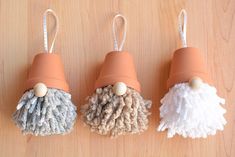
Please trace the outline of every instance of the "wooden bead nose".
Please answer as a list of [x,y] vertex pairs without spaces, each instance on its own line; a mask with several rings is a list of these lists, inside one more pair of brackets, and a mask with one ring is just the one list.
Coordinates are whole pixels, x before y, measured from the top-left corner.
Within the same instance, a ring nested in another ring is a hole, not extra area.
[[189,84],[192,89],[194,90],[198,90],[201,86],[203,82],[201,78],[196,76],[194,77],[193,77],[189,80]]
[[46,95],[47,91],[47,86],[43,83],[37,83],[34,87],[34,94],[38,97],[42,97]]
[[115,83],[113,87],[113,91],[116,95],[120,96],[125,94],[127,90],[127,87],[125,83],[121,82],[116,82],[118,83]]

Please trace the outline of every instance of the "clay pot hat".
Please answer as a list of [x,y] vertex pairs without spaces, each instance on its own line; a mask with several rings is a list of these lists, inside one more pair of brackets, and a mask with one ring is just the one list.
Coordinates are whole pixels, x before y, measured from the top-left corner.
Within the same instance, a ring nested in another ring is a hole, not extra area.
[[[206,82],[210,84],[212,82],[207,71],[207,69],[202,55],[199,50],[199,49],[191,47],[187,47],[186,36],[187,15],[186,11],[184,9],[180,11],[179,18],[178,17],[179,25],[179,32],[183,47],[175,51],[173,57],[171,65],[169,78],[167,81],[167,88],[170,88],[176,84],[189,81],[193,78],[198,78],[202,81]],[[182,22],[182,18],[183,16],[183,20]]]
[[167,81],[167,88],[169,88],[179,83],[191,81],[189,80],[193,78],[193,77],[197,77],[201,78],[204,82],[211,83],[211,80],[207,71],[205,63],[202,55],[199,50],[199,49],[191,47],[187,47],[185,48],[181,48],[175,51],[173,57],[171,65],[169,78]]
[[[140,92],[140,83],[138,82],[136,73],[134,63],[132,56],[128,52],[122,51],[124,43],[126,38],[127,22],[126,17],[120,14],[117,14],[113,19],[113,25],[112,31],[113,29],[114,47],[114,51],[108,53],[105,58],[103,65],[98,78],[95,83],[95,89],[109,85],[114,85],[115,88],[116,84],[118,88],[123,88],[119,91],[120,90],[114,90],[119,92],[114,92],[119,95],[120,95],[124,94],[126,90],[126,86],[128,86]],[[122,42],[121,40],[120,45],[118,45],[118,41],[116,35],[116,21],[119,17],[123,20],[124,28]]]
[[31,67],[29,71],[25,89],[27,90],[32,88],[38,83],[44,83],[47,87],[59,89],[63,90],[67,92],[69,91],[69,88],[65,78],[64,69],[61,59],[61,58],[58,54],[50,53],[40,53],[36,55],[34,59]]
[[140,83],[138,82],[134,64],[132,56],[127,52],[123,52],[114,51],[110,52],[106,55],[101,71],[97,80],[96,79],[95,88],[103,87],[109,85],[113,85],[118,82],[122,82],[126,84],[128,86],[140,92]]
[[[56,37],[57,37],[58,31],[58,18],[53,10],[49,9],[47,9],[44,13],[43,20],[44,40],[44,45],[45,51],[44,53],[40,53],[35,56],[33,62],[29,71],[27,80],[25,86],[25,90],[33,89],[36,84],[40,83],[44,84],[44,86],[63,90],[67,92],[69,91],[69,88],[65,78],[64,69],[64,67],[60,57],[58,54],[52,53]],[[56,23],[56,31],[53,39],[51,45],[50,50],[48,47],[47,26],[47,17],[48,13],[52,14],[55,19]]]

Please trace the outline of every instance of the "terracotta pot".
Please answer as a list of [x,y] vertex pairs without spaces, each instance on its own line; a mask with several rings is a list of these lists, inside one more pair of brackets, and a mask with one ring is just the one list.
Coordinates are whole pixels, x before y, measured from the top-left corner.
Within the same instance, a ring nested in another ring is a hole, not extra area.
[[211,84],[212,82],[208,74],[204,60],[202,55],[199,50],[200,49],[189,47],[185,48],[181,48],[175,51],[174,54],[171,65],[170,73],[169,78],[167,81],[167,88],[169,88],[175,85],[176,84],[184,82],[188,82],[192,77],[197,76],[201,78],[204,82]]
[[64,68],[61,59],[59,55],[54,53],[40,53],[35,56],[31,67],[29,70],[28,76],[25,89],[28,90],[34,87],[34,85],[40,82],[40,83],[44,83],[47,87],[59,89],[63,90],[67,92],[69,91],[69,87],[66,81],[64,73]]
[[95,89],[109,85],[113,85],[117,82],[123,82],[128,86],[140,92],[140,83],[138,82],[134,64],[132,56],[127,52],[120,52],[115,51],[108,53],[105,58],[100,74],[95,84]]

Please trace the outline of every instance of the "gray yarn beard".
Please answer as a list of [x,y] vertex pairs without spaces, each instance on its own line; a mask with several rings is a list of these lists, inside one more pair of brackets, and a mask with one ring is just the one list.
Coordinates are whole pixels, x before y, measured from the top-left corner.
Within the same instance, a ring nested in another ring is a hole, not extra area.
[[47,94],[43,97],[38,97],[34,95],[33,89],[26,91],[20,100],[18,104],[16,112],[13,115],[13,119],[15,123],[21,130],[23,134],[30,134],[43,136],[47,135],[60,134],[65,134],[71,132],[77,115],[76,111],[76,107],[71,101],[71,95],[61,90],[57,89],[48,88]]
[[151,107],[152,102],[148,100],[144,100],[138,92],[133,89],[128,88],[126,94],[119,96],[115,95],[112,90],[112,85],[96,89],[96,92],[92,96],[88,98],[88,104],[84,105],[82,110],[83,114],[84,122],[92,129],[90,130],[102,135],[109,135],[112,137],[114,137],[128,133],[140,133],[144,131],[148,128],[148,117],[151,113],[147,110]]

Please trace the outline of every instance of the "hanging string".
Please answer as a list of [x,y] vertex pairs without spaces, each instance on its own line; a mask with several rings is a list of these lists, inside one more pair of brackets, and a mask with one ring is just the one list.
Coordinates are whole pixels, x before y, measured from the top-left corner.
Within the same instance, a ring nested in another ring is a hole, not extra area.
[[[59,29],[59,21],[57,16],[55,12],[51,9],[47,9],[44,13],[43,18],[43,25],[44,41],[44,48],[47,53],[52,53],[55,42]],[[47,18],[48,14],[52,14],[55,19],[56,25],[56,31],[54,36],[54,40],[53,38],[50,49],[48,49],[48,39],[47,24]]]
[[182,44],[183,47],[187,47],[186,33],[187,29],[187,14],[186,10],[182,9],[178,17],[179,31]]
[[[113,30],[114,46],[114,50],[117,51],[122,51],[126,38],[127,25],[127,21],[125,17],[121,14],[117,14],[113,19],[113,24],[112,28]],[[119,17],[123,19],[124,26],[123,37],[121,42],[119,46],[118,43],[118,42],[116,34],[117,33],[116,28],[116,21]]]

